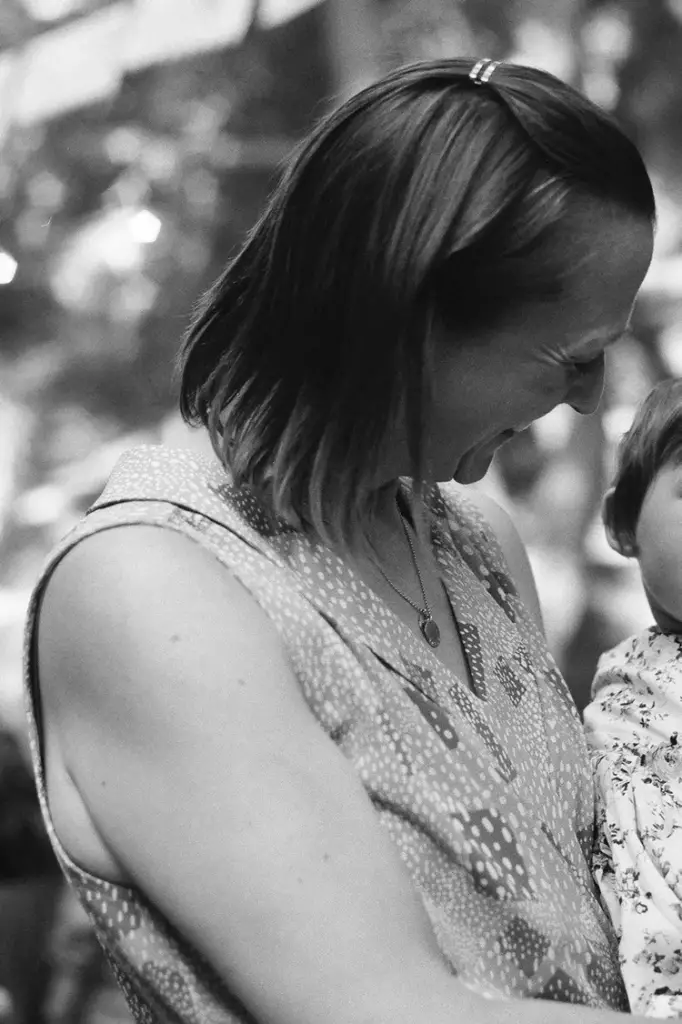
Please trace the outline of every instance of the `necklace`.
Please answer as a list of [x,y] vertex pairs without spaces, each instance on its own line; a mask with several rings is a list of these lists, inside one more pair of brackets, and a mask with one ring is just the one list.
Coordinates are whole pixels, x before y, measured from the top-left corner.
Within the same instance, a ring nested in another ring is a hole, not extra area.
[[375,563],[385,580],[393,590],[413,607],[418,613],[419,617],[418,622],[421,633],[428,644],[433,648],[438,647],[441,639],[439,627],[432,616],[426,595],[421,574],[413,545],[405,519],[399,505],[398,510],[403,528],[411,553],[413,562],[419,582],[423,599],[423,608],[413,601],[397,587],[384,571],[378,561]]

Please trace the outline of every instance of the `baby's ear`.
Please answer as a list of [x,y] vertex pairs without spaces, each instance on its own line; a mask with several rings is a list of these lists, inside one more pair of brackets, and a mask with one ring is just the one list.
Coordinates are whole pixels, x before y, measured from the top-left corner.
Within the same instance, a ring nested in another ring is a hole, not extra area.
[[611,548],[626,558],[633,557],[637,554],[635,544],[628,539],[619,537],[614,531],[612,527],[613,520],[612,509],[612,505],[614,493],[614,488],[609,488],[602,499],[601,514],[608,543]]

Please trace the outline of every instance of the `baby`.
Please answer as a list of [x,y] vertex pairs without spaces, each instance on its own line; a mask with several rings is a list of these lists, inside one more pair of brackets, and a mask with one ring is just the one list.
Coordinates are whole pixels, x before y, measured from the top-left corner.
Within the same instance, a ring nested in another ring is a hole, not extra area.
[[621,445],[615,482],[604,498],[603,517],[609,544],[622,555],[636,558],[655,624],[601,656],[592,688],[592,701],[583,714],[595,772],[597,804],[597,836],[594,865],[595,878],[616,929],[622,970],[632,1012],[658,1017],[682,1016],[682,379],[661,383],[646,397]]

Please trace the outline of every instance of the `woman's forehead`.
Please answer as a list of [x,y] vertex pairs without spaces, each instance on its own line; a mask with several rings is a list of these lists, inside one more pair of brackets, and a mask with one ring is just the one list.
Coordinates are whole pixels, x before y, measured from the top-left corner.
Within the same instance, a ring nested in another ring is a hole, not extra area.
[[602,217],[603,223],[594,223],[590,239],[586,239],[586,254],[575,273],[570,274],[564,296],[566,306],[581,322],[583,331],[606,343],[620,337],[627,328],[635,300],[651,261],[653,242],[653,229],[647,221],[625,216],[618,220]]
[[653,250],[653,226],[648,220],[625,213],[596,207],[592,217],[581,216],[575,222],[575,228],[583,254],[580,262],[578,279],[587,287],[598,288],[611,284],[621,287],[628,282],[637,291],[651,262]]

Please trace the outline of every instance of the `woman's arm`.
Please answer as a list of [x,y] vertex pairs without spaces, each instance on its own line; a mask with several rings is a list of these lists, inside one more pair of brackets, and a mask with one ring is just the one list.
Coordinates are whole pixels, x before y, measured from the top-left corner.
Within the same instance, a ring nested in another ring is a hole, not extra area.
[[55,731],[69,771],[104,842],[121,869],[207,958],[258,1020],[268,1024],[504,1024],[538,1022],[595,1024],[617,1019],[616,1015],[548,1003],[484,1000],[458,982],[440,955],[425,911],[393,844],[378,824],[371,804],[351,767],[313,717],[300,692],[275,629],[251,597],[215,559],[186,537],[150,527],[125,527],[83,541],[59,565],[47,589],[40,622],[39,663],[47,731]]

